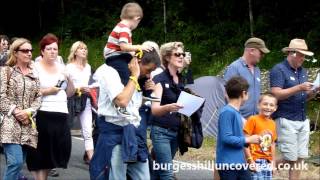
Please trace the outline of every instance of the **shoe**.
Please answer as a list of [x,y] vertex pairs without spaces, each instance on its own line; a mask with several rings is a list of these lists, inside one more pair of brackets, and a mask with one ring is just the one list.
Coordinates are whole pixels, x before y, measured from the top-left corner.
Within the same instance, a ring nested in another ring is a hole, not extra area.
[[160,98],[155,97],[151,96],[148,97],[144,96],[143,95],[143,100],[147,101],[160,102]]
[[25,176],[21,174],[20,176],[19,174],[18,180],[27,180],[29,179]]
[[127,117],[125,118],[131,117],[131,113],[130,115],[129,112],[125,109],[127,108],[123,108],[116,105],[114,105],[114,106],[117,111],[122,117]]
[[59,172],[58,174],[57,169],[54,168],[54,169],[49,170],[48,176],[54,177],[58,177],[59,176]]

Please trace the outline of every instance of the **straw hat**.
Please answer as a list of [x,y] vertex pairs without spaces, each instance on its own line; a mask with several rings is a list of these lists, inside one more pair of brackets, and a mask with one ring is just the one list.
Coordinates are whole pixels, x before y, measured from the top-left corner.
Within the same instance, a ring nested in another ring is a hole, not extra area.
[[294,51],[299,52],[305,55],[309,56],[313,56],[314,54],[313,52],[309,51],[308,50],[307,44],[306,44],[305,40],[301,39],[292,39],[290,42],[289,47],[286,47],[282,49],[283,50],[281,51],[285,53]]

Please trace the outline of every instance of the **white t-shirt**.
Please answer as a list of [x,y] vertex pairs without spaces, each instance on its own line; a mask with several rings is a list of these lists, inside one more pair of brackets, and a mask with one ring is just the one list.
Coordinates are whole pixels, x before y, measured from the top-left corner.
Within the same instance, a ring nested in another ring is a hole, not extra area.
[[104,116],[106,121],[120,126],[124,126],[132,123],[135,127],[139,126],[141,118],[139,114],[139,109],[141,105],[142,101],[142,92],[135,91],[126,109],[130,115],[130,118],[127,118],[120,115],[117,110],[114,106],[113,100],[123,91],[124,86],[121,82],[120,76],[117,71],[113,68],[103,63],[96,71],[93,78],[98,81],[100,89],[99,88],[98,109],[98,114]]
[[74,84],[75,88],[84,87],[88,87],[89,80],[91,75],[91,66],[89,64],[85,64],[87,65],[82,70],[78,68],[77,67],[75,64],[71,63],[66,65],[66,71],[69,76]]
[[67,102],[67,97],[65,89],[66,89],[67,85],[67,84],[64,73],[65,70],[65,66],[57,62],[55,65],[59,68],[58,72],[54,74],[50,74],[45,71],[41,65],[39,61],[34,63],[34,69],[33,69],[35,76],[39,77],[40,84],[40,88],[45,88],[52,87],[56,86],[59,80],[61,81],[64,80],[64,83],[62,84],[61,89],[57,94],[53,95],[42,96],[42,101],[40,109],[42,111],[57,112],[68,113]]

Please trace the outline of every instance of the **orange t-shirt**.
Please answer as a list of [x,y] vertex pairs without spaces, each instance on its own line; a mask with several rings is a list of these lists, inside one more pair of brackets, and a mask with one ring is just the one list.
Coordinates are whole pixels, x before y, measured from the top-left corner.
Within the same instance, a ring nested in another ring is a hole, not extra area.
[[[277,138],[276,129],[276,124],[272,119],[268,119],[261,115],[253,115],[255,116],[250,116],[246,122],[244,128],[244,133],[250,136],[256,134],[262,136],[265,134],[269,134],[271,135],[272,143],[273,144]],[[269,147],[263,151],[260,145],[261,144],[250,144],[249,149],[250,147],[250,152],[254,160],[259,159],[268,159],[266,160],[272,161],[272,157],[271,146]]]

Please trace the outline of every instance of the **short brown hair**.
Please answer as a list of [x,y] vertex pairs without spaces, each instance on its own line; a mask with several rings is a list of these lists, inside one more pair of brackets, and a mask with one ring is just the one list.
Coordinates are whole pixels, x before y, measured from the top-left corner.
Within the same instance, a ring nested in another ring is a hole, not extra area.
[[261,95],[259,99],[259,104],[263,99],[265,97],[270,97],[275,99],[277,105],[278,100],[276,100],[278,99],[274,96],[275,95],[270,92],[267,92],[262,94]]
[[130,2],[132,3],[128,3],[124,5],[121,11],[121,13],[120,18],[123,19],[132,19],[136,17],[138,17],[142,18],[143,16],[143,11],[141,7],[138,3]]
[[240,76],[235,76],[233,77],[227,81],[225,87],[227,94],[230,99],[236,99],[240,97],[241,97],[243,91],[248,91],[249,85],[247,81],[247,80]]
[[165,68],[166,67],[168,66],[168,58],[170,58],[170,55],[171,57],[173,51],[179,49],[177,48],[182,48],[184,51],[184,46],[182,42],[170,42],[166,43],[162,45],[161,44],[160,51],[160,57],[162,62]]

